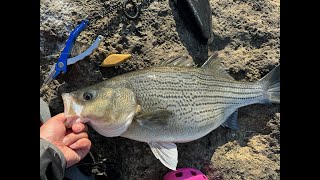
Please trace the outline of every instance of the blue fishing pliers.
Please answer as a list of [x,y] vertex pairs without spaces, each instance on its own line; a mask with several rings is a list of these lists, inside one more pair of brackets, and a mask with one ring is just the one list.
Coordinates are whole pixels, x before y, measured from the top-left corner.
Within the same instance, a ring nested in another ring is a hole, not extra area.
[[89,22],[87,19],[85,19],[71,32],[69,37],[63,50],[59,58],[57,63],[56,63],[52,66],[50,71],[48,77],[45,79],[44,84],[48,84],[49,83],[61,73],[66,73],[67,71],[67,65],[73,64],[80,60],[84,59],[84,58],[92,53],[99,45],[103,39],[104,37],[100,35],[98,37],[92,45],[85,51],[77,56],[73,57],[74,58],[69,58],[72,48],[76,40],[76,39],[83,30],[88,26]]

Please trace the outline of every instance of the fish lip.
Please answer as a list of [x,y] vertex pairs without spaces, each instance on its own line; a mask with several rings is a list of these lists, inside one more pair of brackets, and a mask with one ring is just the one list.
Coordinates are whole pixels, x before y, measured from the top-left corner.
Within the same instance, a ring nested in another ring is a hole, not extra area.
[[84,124],[90,121],[90,119],[81,117],[76,115],[65,115],[66,119],[67,119],[65,123],[64,123],[67,128],[70,128],[73,124],[78,123],[84,123]]
[[64,112],[66,117],[73,116],[77,115],[77,116],[81,117],[81,114],[83,107],[82,105],[77,104],[73,98],[72,94],[70,93],[62,93],[61,95],[63,100],[64,108]]
[[68,128],[70,128],[74,123],[75,125],[76,121],[81,117],[74,115],[75,116],[67,115],[65,114],[66,121],[65,121],[64,125]]
[[75,121],[81,123],[86,123],[90,121],[90,119],[86,118],[80,117]]
[[78,122],[82,123],[86,123],[90,120],[81,116],[81,114],[83,107],[82,105],[77,104],[73,98],[72,93],[62,93],[61,95],[63,100],[64,108],[64,114],[66,119],[65,126],[69,128],[70,127],[74,124]]
[[63,100],[64,108],[65,117],[70,117],[71,115],[69,114],[71,110],[71,106],[72,98],[70,94],[71,93],[62,93],[61,95]]

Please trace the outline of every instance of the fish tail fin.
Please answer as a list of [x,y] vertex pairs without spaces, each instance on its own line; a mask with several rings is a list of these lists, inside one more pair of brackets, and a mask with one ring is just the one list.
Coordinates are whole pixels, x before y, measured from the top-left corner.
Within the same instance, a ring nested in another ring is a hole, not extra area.
[[261,82],[264,86],[266,91],[267,97],[267,101],[271,103],[280,103],[280,65],[279,65],[276,67],[271,71],[264,77],[260,80],[258,81]]

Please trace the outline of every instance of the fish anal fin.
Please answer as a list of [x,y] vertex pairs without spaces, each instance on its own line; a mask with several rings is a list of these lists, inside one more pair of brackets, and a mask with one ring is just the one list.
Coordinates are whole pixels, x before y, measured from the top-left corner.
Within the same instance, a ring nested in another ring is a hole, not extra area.
[[222,125],[223,127],[227,127],[232,129],[237,130],[239,129],[238,120],[237,121],[238,117],[238,110],[236,110],[236,111],[232,113]]

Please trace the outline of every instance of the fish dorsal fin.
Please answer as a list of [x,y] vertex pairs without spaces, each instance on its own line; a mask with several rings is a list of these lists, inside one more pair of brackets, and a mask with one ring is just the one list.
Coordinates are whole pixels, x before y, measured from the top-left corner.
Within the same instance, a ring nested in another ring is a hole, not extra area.
[[152,151],[156,158],[160,160],[162,164],[172,170],[176,170],[177,165],[178,161],[178,152],[176,144],[169,142],[150,142],[149,145]]
[[215,53],[208,58],[208,59],[201,67],[209,71],[213,74],[222,78],[230,80],[234,80],[235,79],[231,76],[230,75],[222,65],[221,62],[221,58],[218,57],[218,53],[216,51]]
[[222,125],[223,127],[227,127],[235,130],[238,130],[239,128],[237,120],[238,118],[238,108],[236,111],[232,113]]
[[174,114],[172,113],[174,112],[167,110],[155,110],[157,111],[143,113],[143,112],[139,114],[135,117],[136,119],[136,120],[140,126],[150,127],[157,126],[166,126],[168,122],[169,117]]
[[159,63],[158,66],[169,66],[186,67],[191,67],[195,66],[195,63],[190,59],[185,56],[178,56],[167,60],[165,60]]

